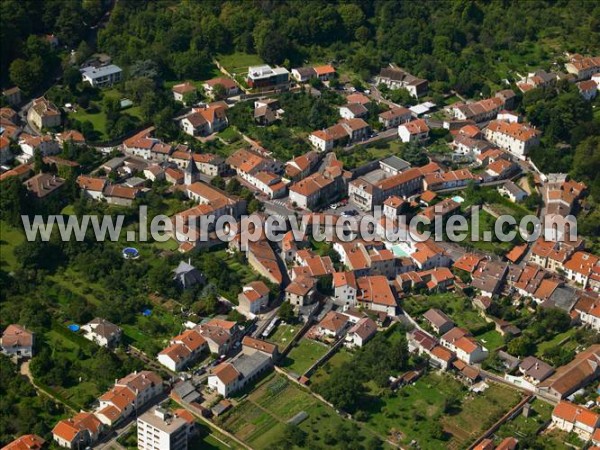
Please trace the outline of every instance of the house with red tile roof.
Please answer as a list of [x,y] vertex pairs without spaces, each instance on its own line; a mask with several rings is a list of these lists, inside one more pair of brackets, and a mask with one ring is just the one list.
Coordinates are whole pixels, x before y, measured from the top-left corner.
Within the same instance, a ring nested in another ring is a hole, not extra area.
[[501,148],[511,153],[521,159],[525,159],[530,149],[540,144],[540,132],[528,124],[514,123],[510,123],[496,120],[492,120],[485,129],[484,133],[487,140]]
[[221,85],[225,90],[225,96],[228,97],[236,95],[241,91],[235,81],[229,78],[223,77],[218,77],[206,81],[203,83],[203,87],[206,93],[209,97],[214,98],[214,90],[217,85]]
[[374,336],[377,331],[377,324],[373,320],[368,317],[363,317],[350,328],[345,338],[345,345],[351,348],[362,347]]
[[11,324],[2,332],[2,336],[0,339],[0,346],[3,353],[9,356],[15,356],[18,358],[29,358],[33,357],[35,337],[34,333],[17,324]]
[[220,364],[214,368],[208,378],[208,386],[216,391],[222,396],[227,397],[254,381],[273,366],[273,359],[268,352],[258,351],[252,352],[241,352],[229,361]]
[[345,272],[337,272],[333,273],[333,280],[332,280],[334,292],[333,301],[337,306],[355,306],[357,301],[356,297],[357,291],[356,277],[353,271],[349,271]]
[[71,449],[77,449],[81,447],[94,444],[97,440],[104,427],[102,423],[94,414],[86,412],[80,412],[72,418],[59,421],[52,431],[53,439],[59,446]]
[[192,109],[192,111],[180,120],[180,125],[184,132],[192,136],[206,136],[216,132],[220,131],[228,126],[228,120],[226,114],[227,105],[222,102],[215,102],[204,106]]
[[451,106],[452,111],[455,117],[460,120],[471,120],[477,123],[487,121],[496,118],[497,114],[504,106],[504,101],[498,97],[490,98],[471,103],[464,103],[460,102]]
[[539,385],[538,390],[539,394],[554,400],[560,400],[565,398],[574,392],[592,382],[600,377],[600,344],[593,344],[585,350],[576,355],[574,359],[567,364],[558,368],[556,372],[550,377],[545,380]]
[[456,353],[456,357],[460,360],[469,365],[483,361],[488,355],[487,349],[480,344],[471,336],[469,332],[461,328],[456,327],[453,328],[442,336],[440,341],[443,346]]
[[8,444],[1,449],[3,450],[41,450],[45,444],[45,440],[37,435],[33,434],[26,434],[28,435],[23,435]]
[[194,329],[185,331],[179,335],[174,337],[170,341],[170,345],[159,353],[157,358],[160,363],[172,371],[177,372],[182,370],[197,359],[199,356],[208,346],[207,342],[200,332]]
[[278,346],[260,339],[257,339],[247,335],[242,340],[242,351],[244,354],[251,355],[256,352],[260,352],[269,356],[271,359],[276,360],[279,355],[278,351]]
[[315,279],[309,276],[297,276],[285,289],[285,299],[293,306],[296,311],[303,307],[313,303],[316,290],[316,283]]
[[576,242],[558,241],[546,241],[542,236],[532,244],[529,257],[529,261],[539,265],[552,271],[564,270],[564,264],[571,256],[575,252],[583,247],[583,240],[577,240]]
[[419,142],[427,140],[429,137],[429,128],[425,120],[421,119],[416,119],[409,122],[402,124],[398,126],[398,134],[403,143],[414,142]]
[[266,240],[261,240],[257,242],[249,242],[246,254],[250,266],[258,273],[266,278],[271,282],[278,285],[283,282],[283,274],[280,267],[279,259],[269,244]]
[[583,441],[589,441],[591,438],[596,428],[600,427],[600,415],[582,406],[577,405],[567,401],[560,401],[555,407],[552,413],[552,422],[553,426],[568,433],[573,432],[577,434]]
[[573,308],[579,315],[579,319],[582,324],[587,325],[592,329],[600,332],[600,300],[597,296],[589,294],[582,295]]
[[313,68],[316,74],[317,78],[318,78],[322,81],[326,81],[330,79],[335,76],[336,72],[335,68],[333,66],[329,65],[323,65],[319,66],[314,66]]
[[238,296],[238,310],[244,314],[257,314],[268,305],[269,299],[269,289],[265,283],[261,281],[255,281],[243,286],[242,291]]
[[383,312],[391,316],[396,315],[397,302],[386,277],[379,275],[362,277],[357,279],[357,300],[358,304],[365,308],[375,311]]
[[329,311],[325,316],[318,324],[317,327],[318,332],[322,335],[332,337],[336,339],[341,336],[342,333],[345,329],[349,322],[348,316],[334,311]]
[[592,57],[585,57],[579,54],[573,54],[565,65],[567,72],[576,76],[577,80],[582,80],[589,78],[595,74],[600,73],[600,56]]
[[563,266],[565,273],[567,279],[580,285],[584,289],[588,286],[588,281],[594,270],[600,263],[600,258],[590,253],[582,251],[577,251],[565,262]]
[[33,100],[27,114],[27,119],[29,123],[33,123],[39,131],[44,128],[52,128],[60,126],[62,119],[60,110],[52,103],[44,97],[41,97]]
[[411,111],[407,108],[401,107],[392,107],[387,111],[383,112],[378,115],[378,121],[382,124],[385,129],[393,128],[410,121],[412,119],[412,115]]
[[338,123],[328,128],[314,131],[309,136],[310,143],[318,150],[322,152],[331,150],[336,146],[341,146],[349,142],[354,142],[364,139],[368,134],[370,128],[367,122],[360,118],[351,118],[349,119],[343,119]]
[[444,370],[448,370],[451,366],[452,361],[456,360],[456,355],[450,350],[438,344],[437,339],[424,331],[419,329],[415,329],[407,333],[408,346],[409,351],[417,353],[420,355],[426,354],[429,358],[429,362],[431,366]]
[[285,173],[286,177],[291,179],[294,181],[298,181],[308,176],[319,160],[319,156],[315,151],[310,151],[305,154],[297,157],[285,163]]
[[453,268],[464,271],[471,274],[475,271],[477,267],[484,258],[483,256],[477,254],[471,253],[466,253],[462,256],[457,260],[456,260],[452,266]]
[[415,263],[420,270],[428,270],[437,267],[448,267],[451,263],[451,259],[443,249],[432,240],[428,240],[423,242],[418,242],[414,244],[414,252],[408,256],[415,262]]
[[238,338],[239,332],[239,328],[235,322],[217,319],[212,319],[195,327],[194,329],[199,332],[206,342],[211,353],[219,355],[225,354]]

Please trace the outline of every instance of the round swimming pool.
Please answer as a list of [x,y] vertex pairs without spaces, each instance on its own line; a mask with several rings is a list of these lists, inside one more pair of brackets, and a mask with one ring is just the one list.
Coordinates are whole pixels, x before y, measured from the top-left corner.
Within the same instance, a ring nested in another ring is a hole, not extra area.
[[135,248],[131,247],[127,247],[123,249],[122,254],[123,258],[128,259],[137,259],[139,256],[139,251]]

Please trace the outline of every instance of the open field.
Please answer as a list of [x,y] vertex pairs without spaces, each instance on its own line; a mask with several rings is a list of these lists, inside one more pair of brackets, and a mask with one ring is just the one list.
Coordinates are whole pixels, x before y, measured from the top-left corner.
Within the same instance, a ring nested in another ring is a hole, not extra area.
[[261,65],[263,62],[259,56],[255,54],[248,54],[240,52],[236,52],[228,55],[217,55],[216,58],[219,62],[229,73],[238,75],[241,73],[247,73],[249,66]]
[[253,448],[260,449],[266,448],[280,437],[287,421],[304,410],[309,417],[298,426],[308,434],[307,443],[324,441],[329,448],[334,447],[341,434],[342,427],[350,427],[364,439],[369,437],[373,434],[361,426],[347,421],[340,416],[331,408],[314,397],[306,390],[294,384],[282,376],[273,374],[264,380],[237,406],[221,418],[217,418],[217,423],[247,443]]
[[315,362],[326,353],[329,347],[316,341],[304,338],[289,352],[282,365],[287,371],[302,375]]
[[408,444],[415,439],[421,449],[456,448],[465,448],[485,429],[518,402],[519,396],[517,392],[501,386],[492,385],[482,394],[470,394],[463,385],[449,375],[432,374],[425,376],[412,385],[400,389],[397,393],[381,392],[371,407],[367,424],[379,433],[397,440],[402,444]]
[[0,268],[8,271],[15,270],[19,265],[14,254],[14,249],[19,245],[25,241],[25,237],[22,231],[14,227],[3,221],[0,221]]

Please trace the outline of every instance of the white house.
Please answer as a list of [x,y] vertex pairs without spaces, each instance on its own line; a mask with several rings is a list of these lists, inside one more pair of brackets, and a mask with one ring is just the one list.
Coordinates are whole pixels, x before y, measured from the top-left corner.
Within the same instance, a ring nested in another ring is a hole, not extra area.
[[192,362],[200,355],[202,351],[208,347],[207,343],[203,336],[196,330],[186,330],[185,332],[171,339],[170,345],[159,353],[157,358],[160,363],[171,370],[175,372],[179,371],[183,369]]
[[103,87],[110,86],[121,81],[122,77],[122,69],[115,65],[110,65],[102,66],[97,68],[92,66],[81,69],[82,79],[83,81],[88,83],[94,87]]
[[584,441],[590,440],[595,429],[600,426],[600,415],[587,409],[587,408],[565,401],[560,401],[555,407],[552,413],[552,423],[555,427],[567,432],[574,432]]
[[29,358],[33,356],[34,338],[34,334],[18,324],[10,324],[4,331],[0,340],[0,344],[3,353],[9,356],[13,356]]
[[273,366],[273,361],[270,355],[261,351],[256,351],[252,354],[242,353],[237,355],[231,361],[222,363],[215,368],[208,378],[208,386],[216,391],[225,398],[241,389],[249,383],[255,380]]
[[404,143],[413,142],[419,142],[428,139],[429,133],[429,128],[426,123],[424,119],[417,119],[412,121],[402,124],[398,126],[398,133],[400,138]]
[[81,327],[81,329],[85,338],[103,347],[114,347],[118,345],[121,339],[122,333],[121,328],[102,318],[96,318]]
[[269,289],[265,283],[261,281],[256,281],[248,284],[243,287],[241,292],[238,296],[238,311],[244,313],[259,314],[261,310],[265,308],[268,304],[269,298]]
[[331,311],[325,315],[325,316],[319,323],[316,327],[321,334],[335,338],[340,337],[347,325],[349,320],[348,316],[334,311]]
[[527,124],[511,123],[496,120],[492,120],[484,130],[485,138],[499,147],[510,152],[514,155],[521,159],[525,158],[531,148],[537,146],[540,142],[539,131]]
[[356,305],[357,299],[357,287],[354,272],[351,271],[347,272],[335,272],[333,275],[333,280],[334,294],[333,301],[336,305],[343,306],[347,306],[351,307]]
[[346,346],[351,347],[362,347],[373,337],[377,330],[377,326],[375,322],[369,318],[367,317],[361,319],[349,329],[345,339],[346,341]]

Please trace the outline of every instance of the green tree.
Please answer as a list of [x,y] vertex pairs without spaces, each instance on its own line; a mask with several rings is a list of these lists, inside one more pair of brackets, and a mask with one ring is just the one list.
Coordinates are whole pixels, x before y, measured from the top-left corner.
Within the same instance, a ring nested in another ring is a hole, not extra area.
[[293,307],[289,302],[285,301],[284,301],[280,307],[278,311],[278,316],[284,321],[288,323],[289,323],[293,322],[296,318],[293,308]]

